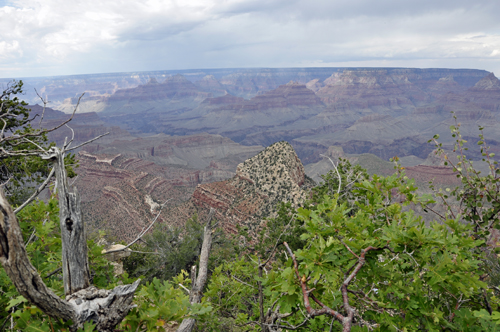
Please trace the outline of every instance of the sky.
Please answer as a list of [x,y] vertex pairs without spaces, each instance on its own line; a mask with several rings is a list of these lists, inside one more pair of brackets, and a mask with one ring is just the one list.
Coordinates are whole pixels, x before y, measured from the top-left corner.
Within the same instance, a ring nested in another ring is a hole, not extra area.
[[12,78],[118,72],[209,68],[360,67],[464,68],[485,69],[500,77],[500,0],[235,0],[0,0],[0,78]]

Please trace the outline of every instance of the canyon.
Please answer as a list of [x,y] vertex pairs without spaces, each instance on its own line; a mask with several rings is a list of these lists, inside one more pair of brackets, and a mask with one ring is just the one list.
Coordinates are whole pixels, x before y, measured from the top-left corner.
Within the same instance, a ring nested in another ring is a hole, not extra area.
[[[241,146],[226,138],[216,135],[203,134],[186,137],[171,137],[167,136],[139,138],[127,141],[115,141],[109,144],[95,143],[86,146],[76,155],[80,165],[76,170],[78,176],[73,182],[81,194],[83,218],[89,226],[90,232],[105,230],[117,239],[131,241],[160,211],[160,205],[166,203],[163,211],[159,218],[159,222],[165,221],[172,216],[173,208],[189,200],[197,185],[225,180],[235,176],[235,166],[263,149],[259,146]],[[181,211],[182,222],[192,216],[185,211]]]
[[[318,182],[332,166],[320,154],[325,154],[334,159],[344,157],[367,168],[370,174],[391,175],[394,166],[388,159],[398,155],[408,174],[421,186],[436,178],[440,187],[457,185],[453,172],[433,156],[434,145],[427,143],[437,133],[446,150],[454,149],[449,127],[458,124],[469,148],[476,145],[480,126],[492,153],[500,153],[500,82],[493,74],[483,70],[459,69],[365,68],[291,68],[286,69],[219,69],[107,74],[25,79],[27,87],[34,87],[52,101],[39,126],[49,128],[66,119],[76,106],[80,93],[85,92],[69,128],[64,126],[48,136],[59,145],[67,137],[73,137],[75,145],[107,133],[107,135],[79,150],[80,166],[75,184],[82,194],[85,218],[94,230],[106,229],[118,239],[130,239],[154,217],[162,203],[170,199],[160,219],[172,225],[180,225],[194,213],[203,214],[211,207],[217,208],[217,216],[226,232],[234,234],[239,224],[255,233],[265,216],[272,215],[274,203],[289,200],[298,205],[305,199],[303,186],[311,186],[304,174]],[[42,106],[29,106],[41,118]],[[270,165],[277,159],[282,166],[281,172]],[[469,156],[477,160],[482,157],[472,148]],[[31,91],[25,96],[33,103],[38,102]]]
[[[372,153],[386,160],[394,156],[416,156],[424,160],[431,150],[426,140],[438,133],[450,144],[449,127],[455,121],[449,112],[454,111],[465,135],[472,138],[477,136],[477,127],[482,125],[493,146],[498,146],[498,114],[500,110],[500,83],[493,74],[480,70],[381,68],[303,68],[301,69],[205,70],[186,72],[174,72],[152,75],[131,75],[136,78],[134,87],[131,78],[114,81],[115,91],[90,90],[78,107],[83,111],[93,110],[106,125],[121,128],[136,136],[156,134],[183,135],[206,133],[222,135],[244,145],[258,145],[267,146],[281,140],[290,141],[305,164],[318,161],[319,155],[333,145],[341,146],[348,154]],[[76,95],[57,102],[58,109],[68,112],[76,105]],[[54,93],[62,89],[51,88]],[[46,85],[45,92],[53,85]]]

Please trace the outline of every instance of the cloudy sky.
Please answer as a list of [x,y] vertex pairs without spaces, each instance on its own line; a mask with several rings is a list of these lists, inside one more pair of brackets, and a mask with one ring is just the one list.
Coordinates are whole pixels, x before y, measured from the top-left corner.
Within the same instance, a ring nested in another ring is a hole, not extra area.
[[0,78],[172,69],[256,67],[313,67],[330,66],[413,67],[422,68],[437,67],[486,69],[500,76],[500,0],[243,0],[0,0]]

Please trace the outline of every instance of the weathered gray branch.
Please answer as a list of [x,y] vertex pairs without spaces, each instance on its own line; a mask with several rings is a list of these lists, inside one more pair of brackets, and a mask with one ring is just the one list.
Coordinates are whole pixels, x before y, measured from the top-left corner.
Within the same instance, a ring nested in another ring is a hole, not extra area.
[[48,100],[43,98],[38,92],[35,87],[35,91],[37,95],[41,100],[43,104],[43,107],[41,117],[39,121],[39,125],[40,127],[43,120],[46,108],[46,106],[48,102]]
[[43,159],[49,159],[53,161],[55,170],[57,186],[57,190],[59,198],[59,212],[62,246],[62,253],[63,275],[64,289],[67,296],[90,286],[90,271],[89,267],[85,232],[82,218],[81,217],[80,200],[75,187],[74,191],[70,193],[64,163],[64,151],[52,146],[47,155],[42,156]]
[[72,147],[65,150],[68,152],[77,149],[92,142],[109,134],[109,132],[103,134],[93,138],[74,147]]
[[[200,256],[199,271],[197,278],[196,276],[196,272],[192,273],[192,279],[193,285],[189,297],[190,303],[200,303],[203,294],[202,292],[208,277],[208,263],[212,242],[212,219],[215,213],[215,209],[211,209],[208,216],[208,220],[204,228],[204,237]],[[191,332],[195,326],[196,320],[193,318],[185,318],[177,330],[177,332]]]
[[330,157],[326,156],[327,155],[320,154],[320,156],[327,158],[328,158],[331,163],[336,171],[339,180],[339,184],[338,188],[337,193],[340,193],[341,189],[341,187],[342,179],[337,167]]
[[52,168],[51,172],[49,174],[46,179],[25,202],[15,209],[13,212],[17,214],[19,212],[36,198],[45,188],[50,181],[55,172],[55,168]]
[[167,202],[171,200],[172,199],[167,199],[161,206],[160,204],[160,209],[157,214],[153,221],[151,223],[147,228],[143,228],[136,238],[136,239],[131,242],[127,245],[121,248],[107,251],[106,250],[105,254],[109,254],[126,250],[142,238],[151,228],[154,225],[161,213],[163,208]]
[[79,327],[82,327],[84,322],[95,322],[97,331],[110,332],[115,331],[115,327],[121,322],[132,308],[136,306],[132,304],[135,292],[140,282],[140,278],[132,284],[116,287],[112,290],[106,290],[98,289],[93,286],[79,291],[66,298],[74,306],[78,319]]
[[2,189],[0,187],[0,261],[6,272],[20,294],[38,307],[44,312],[53,317],[57,317],[66,320],[71,320],[75,319],[75,311],[71,304],[61,299],[51,290],[45,285],[36,270],[30,262],[24,243],[21,230],[15,214],[7,200]]

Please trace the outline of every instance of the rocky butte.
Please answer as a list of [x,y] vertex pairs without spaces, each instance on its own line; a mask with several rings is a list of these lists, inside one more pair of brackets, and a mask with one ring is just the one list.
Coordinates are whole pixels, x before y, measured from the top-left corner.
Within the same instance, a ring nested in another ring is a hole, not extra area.
[[277,204],[281,202],[290,202],[294,206],[299,206],[307,197],[307,188],[312,185],[312,181],[305,176],[304,167],[290,144],[286,142],[278,142],[265,149],[257,155],[238,165],[235,176],[228,180],[198,185],[191,198],[188,202],[176,208],[177,212],[172,214],[173,217],[168,219],[168,223],[180,224],[184,222],[177,216],[197,214],[204,215],[212,208],[216,209],[216,217],[225,231],[230,234],[237,234],[237,225],[248,228],[250,234],[254,234],[261,227],[265,225],[264,219],[276,212]]

